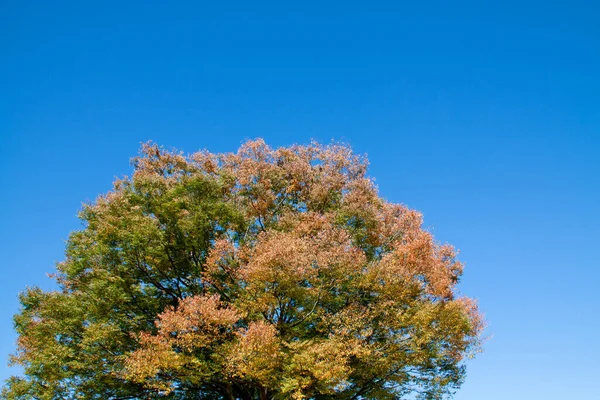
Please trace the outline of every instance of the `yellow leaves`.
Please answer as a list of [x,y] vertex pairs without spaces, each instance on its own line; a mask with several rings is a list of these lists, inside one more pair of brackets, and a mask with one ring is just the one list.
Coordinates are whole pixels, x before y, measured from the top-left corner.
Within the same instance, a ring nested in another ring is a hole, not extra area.
[[126,359],[125,368],[125,378],[142,383],[148,382],[149,387],[169,392],[173,389],[168,382],[163,382],[152,379],[158,375],[162,370],[177,371],[183,367],[183,360],[181,355],[173,351],[170,342],[163,337],[159,336],[155,336],[145,333],[141,333],[138,339],[141,346]]
[[274,326],[264,321],[259,321],[250,323],[247,329],[238,331],[236,335],[238,340],[231,349],[228,359],[227,368],[230,372],[232,376],[255,381],[266,387],[271,387],[275,385],[278,377],[277,371],[281,366],[280,340],[277,336],[276,330]]
[[348,382],[349,374],[353,371],[349,365],[349,357],[358,350],[352,346],[353,342],[343,341],[333,338],[327,340],[317,340],[295,341],[286,343],[286,349],[289,359],[285,367],[284,385],[281,392],[287,394],[296,399],[302,399],[310,397],[315,393],[326,394],[333,394],[339,389],[343,388]]
[[[425,371],[409,385],[442,385],[460,381],[460,372],[452,369],[466,353],[477,347],[483,321],[474,303],[465,297],[453,301],[456,282],[463,271],[451,245],[440,246],[422,226],[421,214],[404,206],[384,201],[366,172],[366,160],[354,154],[348,146],[312,144],[273,149],[260,139],[244,143],[236,154],[212,154],[206,151],[187,157],[151,144],[144,145],[140,156],[134,160],[135,174],[116,183],[115,189],[81,212],[87,228],[71,236],[66,262],[60,265],[60,283],[65,291],[59,296],[43,296],[33,293],[21,300],[26,304],[20,323],[19,354],[15,361],[53,371],[56,381],[79,382],[73,366],[83,370],[87,363],[94,364],[98,376],[120,374],[121,382],[133,382],[163,393],[181,391],[176,397],[186,397],[185,390],[205,391],[216,398],[230,398],[254,391],[264,397],[304,399],[326,397],[358,398],[356,388],[367,382],[382,382],[363,394],[365,398],[394,398],[393,384],[404,385],[416,371]],[[449,375],[437,380],[429,377],[445,373]]]
[[[204,151],[185,158],[152,145],[144,146],[142,157],[136,159],[134,181],[162,200],[161,207],[168,215],[177,217],[177,230],[192,231],[199,217],[183,187],[190,187],[195,175],[219,182],[218,192],[245,217],[243,232],[224,229],[209,238],[210,247],[195,258],[203,294],[186,298],[157,317],[157,336],[141,335],[140,349],[132,355],[129,366],[134,375],[147,380],[163,370],[174,371],[196,383],[209,378],[213,370],[227,377],[228,383],[243,381],[288,398],[300,399],[341,392],[351,387],[352,371],[404,383],[403,366],[425,368],[438,358],[457,361],[476,343],[483,324],[476,307],[466,299],[453,300],[454,288],[463,268],[450,245],[439,245],[423,227],[421,214],[402,205],[389,203],[380,198],[372,179],[366,176],[367,160],[355,155],[348,146],[314,144],[273,149],[261,139],[244,143],[236,153],[218,155]],[[140,226],[141,237],[156,237],[163,227],[140,218],[141,211],[132,206],[126,214],[127,221]],[[105,204],[127,201],[114,194]],[[148,264],[159,264],[159,258],[146,255]],[[112,217],[106,218],[112,228],[120,222]],[[176,188],[177,179],[182,188],[171,196],[169,190]],[[389,396],[390,391],[380,386],[379,391]],[[204,192],[200,184],[193,193]],[[216,292],[224,297],[209,295]]]

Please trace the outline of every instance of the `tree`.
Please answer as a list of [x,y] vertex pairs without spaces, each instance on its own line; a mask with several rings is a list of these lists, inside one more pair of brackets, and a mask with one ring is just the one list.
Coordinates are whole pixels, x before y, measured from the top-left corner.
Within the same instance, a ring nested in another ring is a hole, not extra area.
[[482,320],[472,300],[454,294],[462,269],[451,246],[437,244],[430,233],[423,229],[420,213],[381,199],[372,180],[366,176],[366,160],[352,153],[348,146],[316,144],[272,149],[261,140],[245,142],[236,154],[212,154],[205,151],[186,157],[151,144],[143,145],[140,156],[133,159],[134,174],[116,182],[113,190],[79,212],[85,227],[71,234],[66,249],[66,260],[57,266],[58,291],[46,292],[32,287],[20,295],[21,309],[15,318],[19,347],[11,362],[24,367],[24,377],[10,377],[3,390],[4,398],[45,399],[396,399],[408,395],[438,400],[459,387],[465,372],[461,359],[479,349]]

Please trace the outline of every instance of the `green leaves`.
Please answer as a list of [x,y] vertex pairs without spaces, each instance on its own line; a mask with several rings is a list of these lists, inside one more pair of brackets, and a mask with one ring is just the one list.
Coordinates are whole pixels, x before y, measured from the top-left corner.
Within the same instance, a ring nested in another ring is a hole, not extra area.
[[65,260],[57,266],[60,291],[47,293],[31,288],[21,295],[22,310],[14,319],[20,342],[13,362],[24,367],[24,378],[10,378],[2,392],[5,398],[77,399],[82,398],[312,399],[391,399],[417,389],[430,398],[441,398],[459,385],[465,373],[460,360],[478,349],[482,320],[472,300],[455,297],[454,286],[463,269],[450,246],[440,246],[422,227],[419,213],[381,199],[366,172],[366,161],[352,154],[348,146],[315,144],[273,150],[260,140],[245,143],[236,154],[197,153],[188,157],[147,143],[133,163],[133,176],[116,182],[113,191],[84,207],[80,214],[85,228],[70,235]]

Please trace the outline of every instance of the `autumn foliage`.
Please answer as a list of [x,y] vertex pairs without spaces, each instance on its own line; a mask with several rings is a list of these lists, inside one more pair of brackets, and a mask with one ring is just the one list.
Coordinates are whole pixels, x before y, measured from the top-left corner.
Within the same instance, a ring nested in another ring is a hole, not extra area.
[[65,258],[55,276],[61,289],[52,293],[30,288],[21,295],[22,310],[14,317],[19,339],[13,362],[24,367],[24,376],[9,379],[2,394],[5,398],[44,399],[127,399],[131,398],[214,399],[392,399],[418,395],[428,399],[442,398],[459,386],[464,376],[463,358],[478,350],[482,320],[472,300],[457,295],[455,287],[463,270],[451,246],[438,244],[423,227],[420,213],[382,199],[366,171],[366,160],[352,153],[347,146],[314,144],[273,149],[260,140],[245,142],[236,154],[212,154],[205,151],[186,156],[147,143],[134,161],[134,174],[116,182],[114,190],[81,210],[84,228],[70,235]]

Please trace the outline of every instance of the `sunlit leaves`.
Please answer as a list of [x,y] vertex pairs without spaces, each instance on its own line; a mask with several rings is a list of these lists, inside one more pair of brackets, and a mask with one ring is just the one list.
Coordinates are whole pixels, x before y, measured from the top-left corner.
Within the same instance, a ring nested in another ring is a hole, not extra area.
[[347,146],[314,144],[273,149],[261,140],[245,142],[237,153],[214,154],[204,151],[187,156],[148,143],[133,161],[134,174],[116,182],[113,191],[84,207],[80,215],[85,227],[69,237],[65,261],[59,264],[56,276],[62,290],[48,293],[33,288],[21,295],[22,310],[15,318],[19,340],[14,362],[25,367],[25,378],[13,378],[2,393],[8,398],[171,398],[232,399],[392,399],[407,393],[419,393],[436,400],[459,386],[465,373],[460,360],[478,350],[482,320],[473,301],[457,295],[455,286],[463,271],[451,246],[438,244],[423,227],[420,213],[382,199],[366,172],[367,160],[353,154]]

